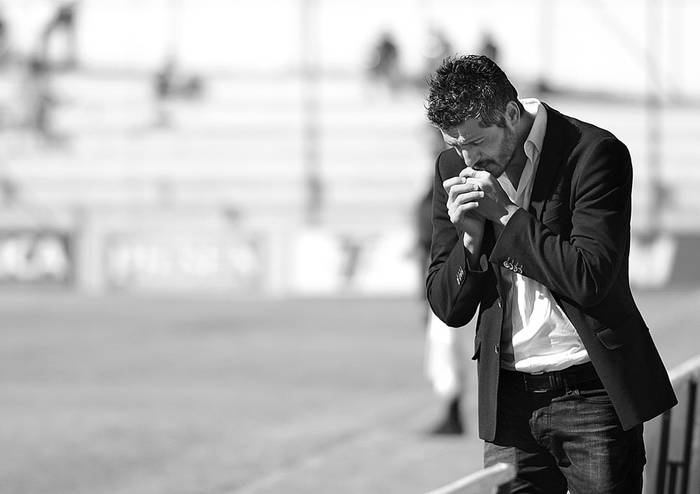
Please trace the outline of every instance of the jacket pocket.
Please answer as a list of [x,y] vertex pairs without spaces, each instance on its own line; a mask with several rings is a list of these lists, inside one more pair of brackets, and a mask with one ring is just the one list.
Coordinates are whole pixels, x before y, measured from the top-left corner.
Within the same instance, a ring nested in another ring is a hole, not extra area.
[[619,348],[624,344],[620,333],[608,327],[603,327],[598,331],[594,333],[598,339],[605,348],[612,350]]
[[633,314],[625,317],[621,323],[613,328],[607,326],[603,326],[599,329],[594,331],[595,335],[605,348],[612,350],[619,348],[638,337],[643,332],[649,331],[643,321],[638,317]]

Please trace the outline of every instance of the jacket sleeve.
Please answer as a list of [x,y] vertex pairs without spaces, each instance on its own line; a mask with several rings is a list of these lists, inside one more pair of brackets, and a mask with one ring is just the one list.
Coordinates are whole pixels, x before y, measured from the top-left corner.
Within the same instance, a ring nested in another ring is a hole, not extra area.
[[572,301],[581,307],[590,307],[602,301],[614,283],[623,263],[627,262],[631,207],[632,168],[629,153],[623,143],[612,137],[601,141],[594,145],[580,158],[572,177],[571,233],[568,237],[557,235],[524,209],[518,210],[508,223],[497,240],[489,260],[500,265],[508,258],[522,269],[523,275],[538,281],[555,293]]
[[466,250],[462,241],[462,235],[450,220],[447,209],[447,194],[442,185],[443,180],[451,177],[442,177],[440,170],[440,159],[445,154],[441,154],[436,162],[432,204],[432,222],[433,230],[431,248],[431,260],[426,281],[427,287],[427,298],[434,313],[449,326],[458,327],[465,325],[473,318],[480,301],[479,296],[487,271],[487,258],[482,254],[480,258],[480,266],[476,267],[469,266]]

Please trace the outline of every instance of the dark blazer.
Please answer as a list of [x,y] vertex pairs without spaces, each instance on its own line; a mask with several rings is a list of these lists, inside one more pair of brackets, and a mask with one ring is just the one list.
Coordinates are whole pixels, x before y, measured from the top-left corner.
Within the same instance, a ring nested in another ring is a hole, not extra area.
[[446,207],[447,195],[442,186],[444,180],[457,175],[466,166],[454,150],[445,150],[437,158],[433,196],[433,231],[430,266],[427,278],[427,296],[434,313],[450,326],[463,326],[478,312],[474,359],[478,359],[479,389],[479,436],[492,441],[495,434],[503,296],[500,289],[505,269],[516,271],[547,286],[576,329],[611,399],[623,427],[628,429],[661,413],[677,403],[666,371],[631,293],[628,272],[630,232],[632,170],[630,155],[625,145],[609,132],[562,114],[547,106],[547,128],[528,210],[518,210],[497,238],[491,223],[487,221],[479,266],[469,266],[459,233],[449,219]]

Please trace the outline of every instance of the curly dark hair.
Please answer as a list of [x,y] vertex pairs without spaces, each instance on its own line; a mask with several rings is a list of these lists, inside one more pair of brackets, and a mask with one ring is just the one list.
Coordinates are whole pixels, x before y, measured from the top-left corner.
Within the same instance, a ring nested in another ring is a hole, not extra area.
[[429,92],[426,104],[427,116],[430,121],[439,128],[444,130],[459,125],[469,118],[479,119],[481,127],[487,127],[493,125],[504,127],[504,113],[508,102],[515,101],[522,112],[523,108],[517,97],[517,91],[497,64],[487,57],[478,55],[463,56],[446,58],[436,72],[428,81]]

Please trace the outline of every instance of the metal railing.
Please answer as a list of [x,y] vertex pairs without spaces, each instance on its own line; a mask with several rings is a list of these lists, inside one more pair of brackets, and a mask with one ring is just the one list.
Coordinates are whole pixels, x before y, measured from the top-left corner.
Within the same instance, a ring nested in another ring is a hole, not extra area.
[[[700,377],[700,355],[674,368],[669,374],[674,388],[679,396],[680,406],[676,409],[667,411],[661,416],[657,431],[652,431],[648,449],[655,459],[648,466],[645,492],[656,494],[687,494],[691,492],[700,492],[700,471],[697,478],[691,478],[700,465],[700,439],[695,426],[697,409],[698,381]],[[516,469],[511,465],[499,463],[429,492],[426,494],[470,494],[495,493],[498,487],[514,478]],[[676,415],[681,415],[680,419],[672,420]]]
[[429,494],[482,494],[495,493],[498,487],[511,480],[515,477],[515,470],[513,465],[503,463],[499,463],[490,467],[484,469],[462,478],[444,486],[426,493]]
[[[650,442],[650,453],[656,454],[656,460],[650,467],[647,477],[648,492],[656,494],[686,494],[691,491],[691,475],[694,471],[693,462],[698,461],[697,454],[700,447],[696,439],[696,431],[695,424],[697,405],[697,394],[698,380],[700,376],[700,355],[674,368],[670,373],[671,381],[679,397],[680,408],[667,411],[662,415],[657,438]],[[681,413],[680,419],[675,421],[671,419]],[[694,485],[693,491],[697,492],[698,485]],[[696,479],[696,484],[700,484]]]

